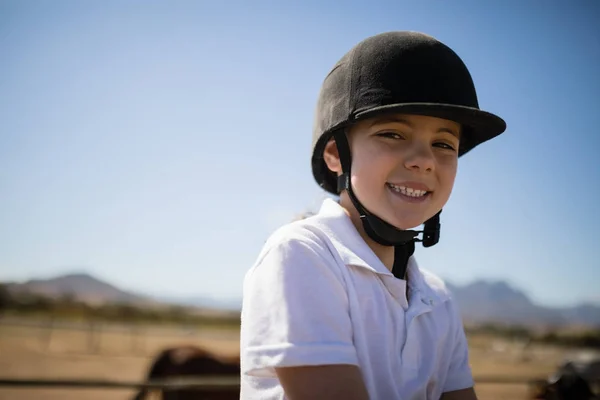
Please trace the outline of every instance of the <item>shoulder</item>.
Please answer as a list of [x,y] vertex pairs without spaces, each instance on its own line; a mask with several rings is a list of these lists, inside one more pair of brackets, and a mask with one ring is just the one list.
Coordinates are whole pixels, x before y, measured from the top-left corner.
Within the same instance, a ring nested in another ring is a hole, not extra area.
[[273,232],[266,240],[254,264],[247,275],[253,275],[257,269],[264,270],[266,269],[275,273],[279,270],[285,270],[286,274],[297,274],[291,271],[296,267],[306,274],[324,269],[335,271],[339,269],[339,261],[335,254],[330,238],[320,227],[321,223],[316,215],[305,219],[291,222],[282,226]]
[[316,242],[315,244],[320,244],[318,232],[316,232],[318,224],[318,220],[316,216],[310,217],[293,221],[282,226],[275,230],[267,239],[265,243],[265,248],[267,248],[290,242],[299,242],[297,241],[308,243]]
[[327,250],[327,240],[324,234],[318,228],[318,222],[315,217],[311,217],[305,219],[293,221],[278,228],[267,238],[259,255],[257,262],[258,264],[263,257],[274,251],[285,249],[289,251],[310,250],[317,252],[323,252]]

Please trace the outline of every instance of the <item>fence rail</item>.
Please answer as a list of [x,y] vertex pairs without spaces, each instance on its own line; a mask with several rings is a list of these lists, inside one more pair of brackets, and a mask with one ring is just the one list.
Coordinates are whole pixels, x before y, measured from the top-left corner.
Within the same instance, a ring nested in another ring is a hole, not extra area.
[[122,346],[127,346],[128,355],[135,356],[148,356],[150,343],[156,339],[187,340],[194,338],[224,340],[223,332],[235,332],[228,328],[200,327],[196,325],[182,324],[162,325],[140,324],[136,323],[130,324],[95,320],[69,321],[53,318],[31,320],[15,318],[0,317],[0,337],[8,337],[13,336],[20,337],[24,334],[17,329],[24,328],[28,330],[27,336],[33,338],[37,337],[40,348],[46,352],[50,352],[57,337],[64,333],[75,333],[81,335],[82,341],[78,341],[79,352],[86,354],[106,354],[104,345],[107,335],[119,335],[121,347],[120,354],[124,351]]
[[[239,388],[240,382],[239,378],[227,376],[213,376],[209,377],[185,378],[161,380],[155,380],[144,382],[118,381],[110,380],[68,379],[22,379],[0,378],[0,387],[33,388],[91,388],[114,389],[170,389],[227,390]],[[475,378],[476,384],[512,384],[531,385],[537,383],[546,382],[545,378],[535,378],[500,376],[481,376]]]
[[107,333],[123,333],[128,334],[132,332],[142,333],[146,336],[156,336],[163,337],[167,336],[180,337],[185,337],[196,332],[200,329],[197,324],[167,324],[135,323],[128,323],[111,321],[93,320],[95,319],[75,321],[64,320],[59,318],[40,318],[36,320],[28,320],[24,318],[12,318],[0,317],[0,327],[15,328],[32,328],[40,330],[65,331],[77,331],[88,332],[91,330],[100,330]]
[[115,389],[169,389],[173,390],[180,389],[223,390],[228,390],[239,388],[240,383],[239,378],[214,376],[216,377],[183,378],[179,379],[157,380],[146,382],[116,381],[110,380],[65,379],[18,379],[0,378],[0,387],[33,388],[92,388]]

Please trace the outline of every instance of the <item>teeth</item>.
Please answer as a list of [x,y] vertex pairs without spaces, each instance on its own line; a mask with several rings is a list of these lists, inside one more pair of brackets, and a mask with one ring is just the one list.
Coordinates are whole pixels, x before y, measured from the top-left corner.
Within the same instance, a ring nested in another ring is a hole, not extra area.
[[402,186],[397,186],[389,183],[389,187],[393,189],[395,191],[411,197],[421,197],[428,193],[426,192],[428,191],[419,190],[408,187],[409,188]]

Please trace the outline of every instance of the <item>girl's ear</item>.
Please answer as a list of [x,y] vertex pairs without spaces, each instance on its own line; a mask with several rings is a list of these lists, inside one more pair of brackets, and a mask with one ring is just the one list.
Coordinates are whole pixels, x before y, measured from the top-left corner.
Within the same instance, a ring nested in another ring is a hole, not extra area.
[[334,139],[332,137],[325,146],[323,156],[325,163],[330,171],[331,171],[337,176],[341,175],[342,169],[338,150]]

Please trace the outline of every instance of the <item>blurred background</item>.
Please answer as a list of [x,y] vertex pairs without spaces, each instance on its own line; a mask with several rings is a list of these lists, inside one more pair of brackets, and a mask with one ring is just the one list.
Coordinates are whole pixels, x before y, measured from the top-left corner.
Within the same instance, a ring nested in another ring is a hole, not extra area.
[[[181,1],[4,1],[0,1],[0,282],[0,379],[93,379],[142,381],[158,351],[172,346],[197,345],[223,355],[238,355],[242,280],[272,230],[307,212],[316,212],[326,195],[313,181],[310,168],[312,121],[319,87],[331,67],[353,45],[368,36],[390,30],[412,30],[428,33],[452,47],[466,63],[477,87],[480,106],[503,117],[509,126],[505,134],[461,158],[454,192],[443,212],[441,242],[433,248],[415,250],[420,265],[445,279],[458,300],[469,337],[472,366],[480,399],[527,399],[532,385],[508,380],[544,379],[573,356],[593,360],[600,348],[600,248],[595,228],[600,225],[597,203],[600,193],[600,3],[596,1],[381,1],[367,2]],[[124,399],[132,397],[134,389],[0,388],[0,399]]]

